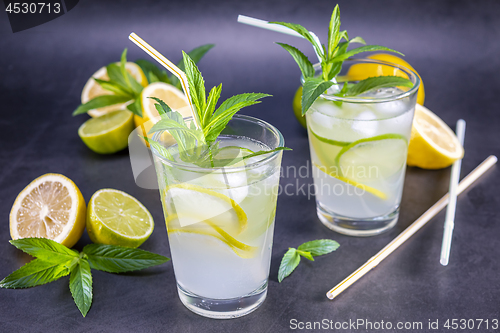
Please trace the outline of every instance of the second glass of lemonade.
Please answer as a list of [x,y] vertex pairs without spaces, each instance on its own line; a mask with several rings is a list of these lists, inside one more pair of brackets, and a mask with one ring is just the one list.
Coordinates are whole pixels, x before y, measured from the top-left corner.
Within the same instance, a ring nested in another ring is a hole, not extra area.
[[[278,151],[242,160],[241,156],[251,152],[274,149],[284,145],[283,137],[275,127],[263,121],[249,116],[235,115],[218,138],[220,151],[213,159],[214,164],[236,158],[237,162],[226,167],[204,168],[191,164],[166,159],[153,148],[153,153],[170,246],[179,297],[184,305],[194,312],[207,317],[223,319],[242,316],[255,310],[266,298],[273,238],[273,234],[282,152]],[[153,137],[175,155],[176,144],[159,132]],[[191,122],[192,118],[185,118],[186,122]]]
[[[407,153],[418,89],[420,82],[418,75],[411,70],[395,64],[369,59],[345,60],[341,74],[337,78],[339,83],[319,97],[306,114],[313,175],[316,191],[317,213],[322,223],[329,228],[340,233],[355,236],[372,236],[383,232],[393,227],[398,219],[406,166]],[[347,80],[352,83],[368,77],[367,71],[381,75],[388,72],[408,78],[413,84],[413,88],[388,87],[369,91],[354,97],[339,97],[334,95],[342,86],[342,81]]]

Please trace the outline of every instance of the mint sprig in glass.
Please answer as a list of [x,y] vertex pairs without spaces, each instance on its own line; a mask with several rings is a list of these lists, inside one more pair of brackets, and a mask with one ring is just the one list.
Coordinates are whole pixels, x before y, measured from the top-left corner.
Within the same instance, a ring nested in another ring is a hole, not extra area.
[[[366,45],[364,38],[356,37],[350,39],[346,30],[340,30],[340,12],[337,4],[332,13],[328,30],[328,40],[327,45],[319,44],[317,39],[305,28],[298,24],[279,22],[268,22],[284,26],[295,31],[310,42],[319,58],[319,70],[315,70],[314,64],[300,50],[290,45],[282,43],[277,43],[292,55],[301,70],[304,80],[302,98],[302,115],[304,115],[321,94],[333,86],[334,95],[341,97],[350,96],[356,96],[368,91],[380,88],[397,86],[406,87],[412,87],[413,83],[409,80],[398,76],[384,76],[367,78],[356,82],[351,82],[347,79],[338,77],[343,65],[344,61],[360,53],[376,51],[384,51],[403,54],[387,47],[376,45]],[[349,45],[360,42],[363,46],[348,50]]]
[[256,104],[269,95],[261,93],[246,93],[233,96],[220,102],[222,85],[215,86],[207,93],[203,76],[188,54],[183,53],[184,73],[179,73],[168,60],[157,55],[154,49],[143,47],[147,43],[132,33],[131,39],[180,77],[188,89],[193,116],[184,118],[176,110],[172,110],[164,101],[153,97],[156,102],[155,106],[161,116],[150,130],[151,137],[146,138],[152,151],[163,209],[180,300],[191,311],[210,318],[236,318],[252,312],[264,302],[267,292],[282,152],[285,148],[283,136],[273,125],[253,117],[237,114],[242,109]]
[[[338,4],[332,12],[328,29],[328,42],[324,45],[319,43],[315,35],[300,25],[280,22],[269,22],[292,29],[311,43],[320,62],[314,65],[301,51],[290,45],[277,43],[290,53],[299,66],[302,76],[302,115],[306,117],[311,154],[312,170],[316,191],[317,214],[321,222],[332,230],[354,236],[373,236],[388,230],[397,223],[406,166],[407,148],[410,136],[417,93],[420,82],[419,77],[412,70],[398,65],[371,59],[352,58],[362,53],[373,51],[399,52],[383,46],[366,44],[362,37],[349,38],[348,32],[340,28],[340,14]],[[372,76],[368,73],[388,73],[394,73],[388,76]],[[355,42],[363,46],[351,48]]]

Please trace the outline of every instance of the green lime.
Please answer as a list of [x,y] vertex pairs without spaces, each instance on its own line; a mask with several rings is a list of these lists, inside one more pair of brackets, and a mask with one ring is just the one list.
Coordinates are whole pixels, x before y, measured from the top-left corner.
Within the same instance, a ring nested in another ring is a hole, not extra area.
[[339,168],[340,176],[348,178],[355,181],[366,181],[373,178],[385,179],[393,175],[403,167],[406,160],[408,142],[406,138],[399,134],[385,134],[377,136],[358,140],[342,148],[335,158],[336,164]]
[[133,113],[127,111],[121,110],[111,112],[99,117],[89,119],[79,127],[78,133],[83,142],[92,150],[97,153],[104,154],[111,154],[120,151],[128,146],[128,137],[134,128],[134,122]]
[[293,99],[293,109],[295,116],[301,125],[305,128],[307,128],[305,116],[302,116],[302,106],[301,102],[302,96],[302,86],[300,86],[297,90]]
[[89,202],[87,212],[86,226],[90,239],[95,243],[124,246],[135,248],[139,246],[148,239],[154,228],[154,221],[149,211],[138,200],[126,193],[118,190],[110,189],[101,189],[93,194]]

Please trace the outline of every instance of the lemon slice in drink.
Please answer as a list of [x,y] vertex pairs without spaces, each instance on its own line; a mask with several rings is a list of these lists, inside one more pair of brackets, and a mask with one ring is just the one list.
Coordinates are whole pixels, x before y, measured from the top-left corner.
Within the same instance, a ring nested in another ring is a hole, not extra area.
[[128,137],[134,128],[133,115],[130,111],[113,111],[102,116],[90,119],[80,126],[78,133],[83,142],[92,150],[97,153],[104,154],[109,154],[117,152],[127,147],[128,145]]
[[179,220],[177,213],[169,216],[166,220],[167,229],[169,234],[175,233],[186,234],[193,234],[206,236],[215,238],[217,239],[226,245],[239,256],[243,258],[250,258],[254,256],[257,250],[257,247],[251,246],[239,241],[228,233],[225,230],[218,226],[219,223],[213,222],[213,220],[205,220],[200,222],[197,218],[185,215],[183,219],[192,219],[194,223],[182,227]]
[[243,209],[238,205],[236,201],[221,193],[199,186],[192,184],[176,184],[166,187],[164,194],[164,200],[169,207],[169,211],[175,211],[181,227],[185,227],[209,220],[215,226],[219,227],[227,233],[233,235],[238,235],[247,228],[247,216]]
[[416,106],[415,113],[408,152],[408,157],[407,162],[409,166],[415,166],[426,169],[438,169],[448,167],[455,161],[463,157],[464,153],[463,148],[455,134],[439,117],[425,107],[417,104]]
[[151,234],[154,228],[154,222],[152,216],[145,206],[136,199],[128,194],[119,190],[109,189],[101,189],[93,194],[89,202],[86,221],[87,231],[91,240],[95,243],[124,246],[136,248],[142,244]]
[[86,206],[85,201],[78,187],[68,178],[59,174],[45,174],[35,179],[18,194],[10,213],[10,232],[12,239],[17,239],[31,237],[39,237],[51,239],[64,245],[70,248],[79,240],[85,227],[85,220]]
[[357,182],[367,182],[378,179],[386,179],[400,171],[403,167],[406,159],[407,141],[404,136],[397,134],[385,134],[356,141],[344,147],[339,153],[336,158],[336,163],[341,176],[348,178]]
[[[81,103],[84,104],[97,96],[114,94],[112,92],[104,89],[93,79],[109,80],[109,77],[107,73],[106,67],[102,67],[94,73],[84,86],[81,96]],[[140,67],[136,64],[132,62],[126,62],[125,68],[141,85],[146,86],[148,82],[146,77]],[[88,114],[93,117],[101,116],[109,112],[117,110],[124,110],[128,104],[125,103],[117,104],[88,111]]]

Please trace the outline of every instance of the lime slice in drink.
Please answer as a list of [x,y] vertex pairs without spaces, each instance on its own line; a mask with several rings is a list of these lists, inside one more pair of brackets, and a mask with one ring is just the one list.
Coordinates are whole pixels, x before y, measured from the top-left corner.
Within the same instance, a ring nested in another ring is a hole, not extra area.
[[110,189],[101,189],[92,196],[88,205],[86,227],[91,240],[96,243],[125,246],[128,247],[138,247],[150,236],[154,228],[154,224],[153,219],[149,211],[138,200],[126,193],[118,190]]
[[183,227],[181,226],[178,214],[172,214],[167,217],[166,221],[167,229],[169,234],[176,233],[201,235],[215,238],[217,239],[226,245],[239,256],[243,258],[250,258],[254,256],[257,250],[257,247],[251,246],[241,242],[236,239],[220,227],[217,225],[220,223],[216,223],[210,220],[200,221],[195,217],[185,215],[183,219],[187,220],[191,219],[196,222]]
[[335,158],[340,176],[344,177],[357,182],[365,183],[380,179],[386,179],[399,172],[404,165],[406,160],[406,154],[408,143],[405,137],[399,134],[385,134],[356,141],[342,148],[342,149]]
[[94,118],[88,120],[80,126],[78,133],[83,142],[92,150],[97,153],[104,154],[111,154],[120,151],[128,146],[128,137],[134,128],[133,112],[125,111],[113,111],[102,116]]
[[[227,233],[233,235],[238,235],[247,228],[247,216],[243,209],[238,205],[236,201],[221,193],[197,185],[184,183],[180,184],[171,185],[166,188],[164,194],[165,203],[170,206],[168,211],[175,211],[181,227],[185,227],[205,221],[209,220],[216,226],[222,229]],[[212,175],[208,175],[204,177],[209,177]]]

